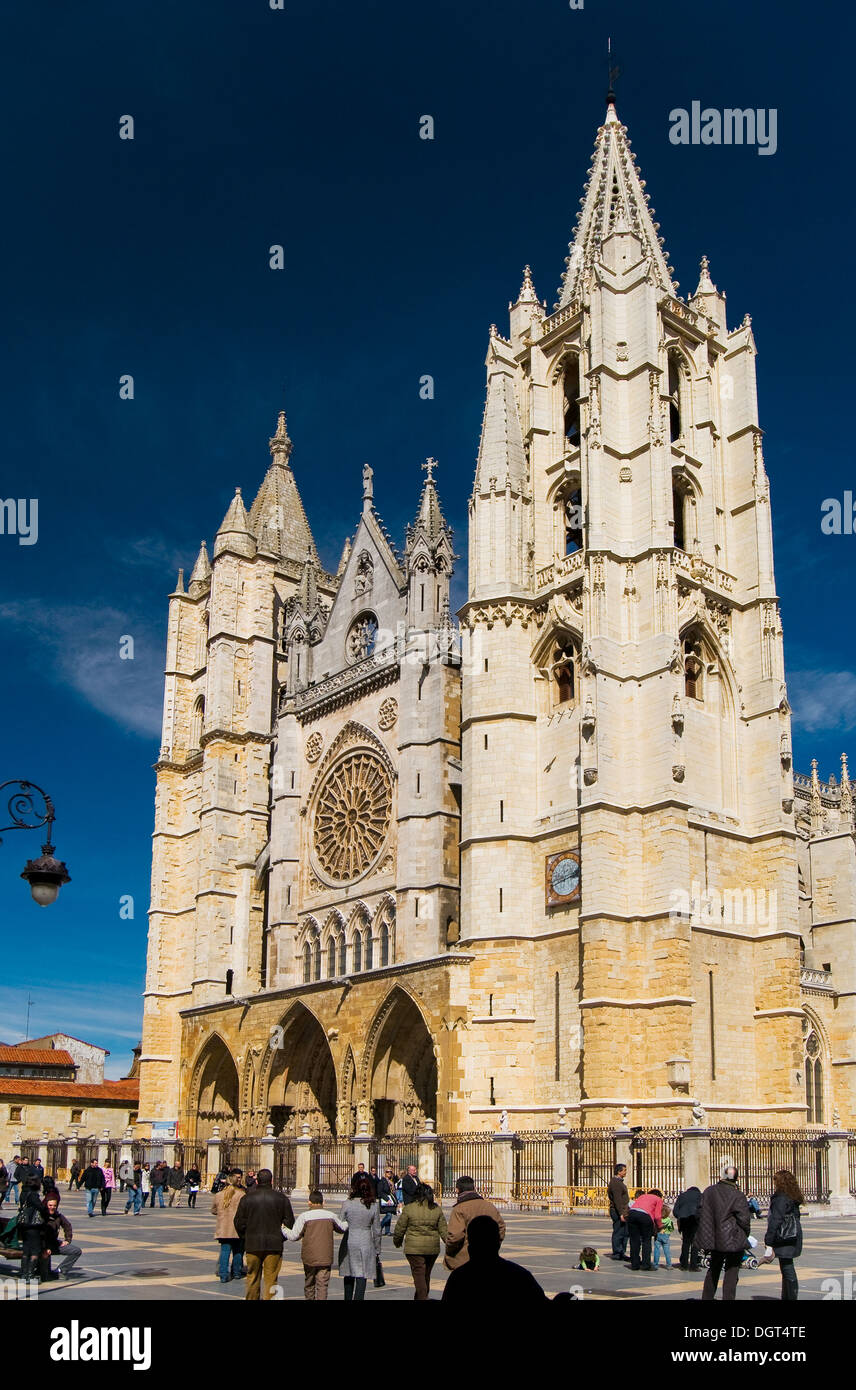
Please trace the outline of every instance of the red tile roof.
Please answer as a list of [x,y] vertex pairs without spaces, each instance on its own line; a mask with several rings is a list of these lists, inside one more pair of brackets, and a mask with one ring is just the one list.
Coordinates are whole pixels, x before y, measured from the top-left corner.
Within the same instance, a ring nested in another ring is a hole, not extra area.
[[57,1080],[5,1077],[0,1077],[0,1096],[31,1097],[43,1096],[55,1099],[92,1100],[107,1104],[137,1103],[139,1098],[139,1080],[106,1081],[102,1084],[78,1083]]
[[45,1066],[58,1066],[71,1067],[76,1065],[72,1056],[67,1051],[55,1049],[41,1049],[22,1044],[10,1046],[0,1045],[0,1062],[4,1063]]

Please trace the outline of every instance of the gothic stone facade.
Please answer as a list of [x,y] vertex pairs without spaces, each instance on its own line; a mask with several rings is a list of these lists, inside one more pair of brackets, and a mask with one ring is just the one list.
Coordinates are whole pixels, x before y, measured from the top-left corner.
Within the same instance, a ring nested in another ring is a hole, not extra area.
[[608,107],[554,313],[546,313],[527,270],[505,337],[490,329],[485,413],[469,519],[469,589],[458,634],[447,611],[452,548],[429,463],[416,517],[398,554],[375,511],[370,468],[364,474],[362,516],[335,575],[322,571],[296,486],[284,416],[271,443],[272,464],[249,514],[237,493],[214,542],[170,599],[163,745],[158,771],[140,1121],[178,1118],[185,1132],[236,1131],[394,1132],[435,1120],[442,1131],[492,1127],[505,1107],[517,1128],[551,1126],[561,1105],[574,1123],[615,1123],[626,1104],[637,1123],[687,1123],[698,1101],[711,1123],[786,1125],[856,1120],[852,1002],[856,995],[856,872],[850,787],[793,777],[767,476],[758,421],[751,321],[731,329],[705,259],[694,296],[680,299],[623,126]]

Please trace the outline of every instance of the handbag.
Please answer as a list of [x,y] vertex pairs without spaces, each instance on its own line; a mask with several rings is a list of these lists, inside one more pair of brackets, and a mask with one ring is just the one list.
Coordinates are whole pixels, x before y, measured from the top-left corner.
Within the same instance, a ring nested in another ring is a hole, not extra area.
[[372,1285],[377,1288],[385,1287],[385,1280],[382,1263],[380,1257],[376,1255],[376,1266],[375,1277]]
[[773,1244],[776,1245],[793,1243],[798,1239],[800,1227],[798,1214],[796,1209],[792,1208],[781,1216],[774,1235]]

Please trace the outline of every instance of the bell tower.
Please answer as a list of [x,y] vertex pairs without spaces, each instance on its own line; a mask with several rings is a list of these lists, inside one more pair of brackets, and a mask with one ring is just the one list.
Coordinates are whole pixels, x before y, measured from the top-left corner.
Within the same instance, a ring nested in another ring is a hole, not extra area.
[[688,1122],[693,1101],[761,1123],[801,1121],[799,971],[795,837],[781,629],[773,568],[770,496],[757,413],[754,341],[749,316],[732,331],[705,257],[694,295],[681,299],[626,133],[611,99],[598,139],[555,311],[539,303],[528,267],[504,337],[491,327],[487,359],[487,396],[470,515],[469,598],[461,613],[465,634],[463,700],[462,945],[474,952],[475,1012],[513,1019],[492,1083],[497,1104],[518,1104],[514,1094],[529,1085],[539,1104],[573,1102],[591,1123],[612,1123],[622,1102],[645,1107],[646,1122]]

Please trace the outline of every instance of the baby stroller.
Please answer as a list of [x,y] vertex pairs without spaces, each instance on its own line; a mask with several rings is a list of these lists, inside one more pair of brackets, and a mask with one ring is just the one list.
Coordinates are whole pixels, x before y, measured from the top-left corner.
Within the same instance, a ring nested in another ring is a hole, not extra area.
[[[754,1252],[757,1247],[758,1243],[756,1239],[752,1237],[748,1237],[741,1259],[740,1269],[754,1269],[758,1268],[759,1262]],[[709,1268],[710,1264],[710,1252],[703,1252],[700,1261],[701,1268]]]

